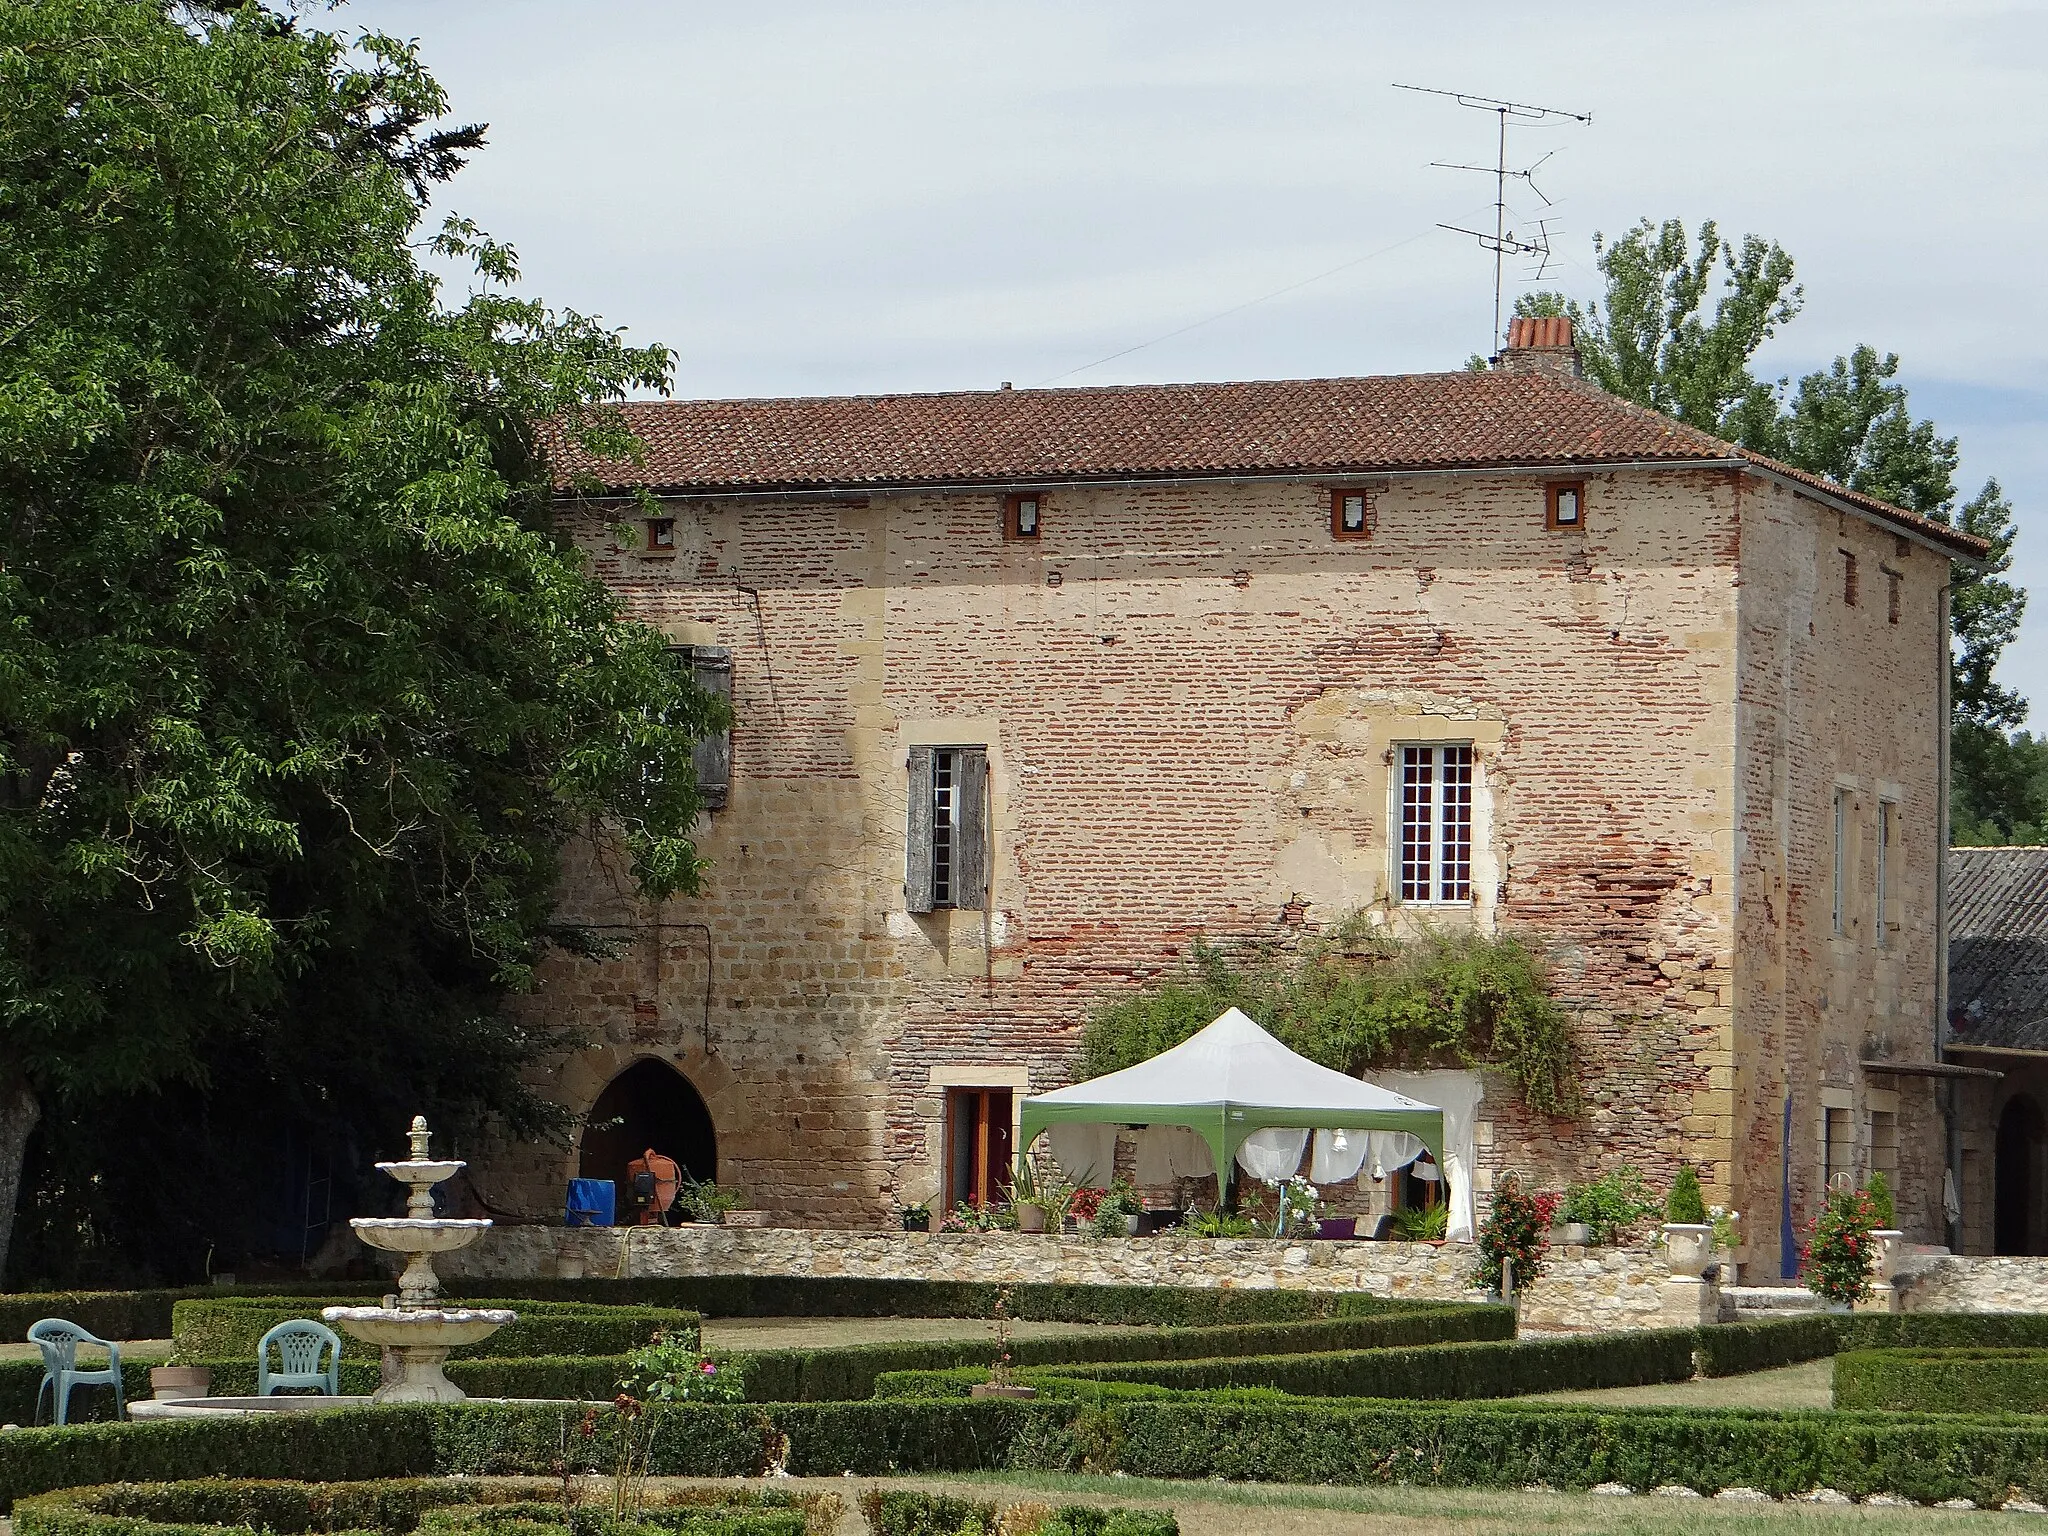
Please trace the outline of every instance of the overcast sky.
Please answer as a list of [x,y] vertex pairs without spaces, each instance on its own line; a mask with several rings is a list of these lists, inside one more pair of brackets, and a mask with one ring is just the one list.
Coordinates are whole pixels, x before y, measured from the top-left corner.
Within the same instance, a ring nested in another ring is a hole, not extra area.
[[2033,696],[2036,729],[2048,727],[2048,320],[2039,274],[2048,259],[2048,4],[1834,3],[1268,4],[1119,0],[1114,4],[692,4],[578,0],[357,0],[321,24],[415,36],[462,118],[488,121],[491,144],[440,198],[520,250],[529,290],[676,348],[680,395],[788,394],[1374,373],[1453,368],[1491,340],[1492,258],[1436,223],[1473,224],[1490,217],[1491,179],[1430,167],[1431,160],[1492,163],[1496,119],[1392,84],[1441,86],[1594,114],[1590,127],[1559,118],[1511,129],[1513,164],[1551,154],[1535,181],[1554,207],[1517,188],[1518,223],[1548,212],[1558,259],[1544,285],[1592,295],[1592,234],[1667,215],[1776,238],[1795,256],[1808,304],[1760,360],[1770,375],[1804,373],[1862,341],[1900,353],[1915,408],[1961,439],[1965,496],[1997,475],[2022,515],[2017,576],[2038,598],[2000,676]]

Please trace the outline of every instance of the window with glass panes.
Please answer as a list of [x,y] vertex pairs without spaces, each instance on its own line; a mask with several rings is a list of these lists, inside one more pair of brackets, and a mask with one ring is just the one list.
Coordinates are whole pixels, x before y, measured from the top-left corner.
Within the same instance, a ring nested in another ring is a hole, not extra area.
[[1471,900],[1474,755],[1471,743],[1402,746],[1399,750],[1400,782],[1400,900],[1413,903],[1463,903]]

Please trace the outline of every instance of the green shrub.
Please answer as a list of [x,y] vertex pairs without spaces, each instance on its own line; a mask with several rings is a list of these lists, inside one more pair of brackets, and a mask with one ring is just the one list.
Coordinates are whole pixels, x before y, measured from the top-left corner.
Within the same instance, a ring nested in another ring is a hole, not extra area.
[[[628,1354],[663,1332],[694,1347],[698,1336],[698,1315],[677,1309],[638,1305],[617,1306],[496,1298],[472,1304],[508,1307],[520,1313],[516,1320],[481,1342],[454,1350],[453,1359]],[[325,1305],[361,1304],[361,1298],[326,1296],[295,1298],[255,1295],[194,1298],[178,1301],[173,1310],[175,1356],[183,1362],[253,1357],[262,1335],[279,1322],[306,1317],[318,1321]]]
[[1610,1243],[1624,1231],[1657,1214],[1659,1209],[1638,1169],[1626,1164],[1617,1166],[1590,1183],[1570,1186],[1555,1213],[1556,1220],[1588,1224],[1594,1243]]
[[1089,1506],[1067,1506],[1053,1509],[1042,1522],[1029,1526],[1018,1523],[1021,1506],[1013,1504],[1007,1524],[997,1503],[913,1491],[872,1489],[862,1495],[861,1506],[872,1536],[993,1536],[998,1530],[1018,1536],[1178,1536],[1179,1527],[1171,1512]]
[[1845,1318],[1816,1314],[1788,1318],[1710,1326],[1698,1330],[1697,1346],[1699,1374],[1709,1377],[1736,1375],[1786,1366],[1834,1354],[1838,1347]]
[[454,1298],[519,1297],[540,1301],[588,1302],[680,1308],[715,1317],[780,1316],[989,1318],[998,1289],[1011,1292],[1011,1315],[1021,1320],[1182,1327],[1200,1327],[1300,1321],[1433,1309],[1457,1311],[1466,1303],[1391,1299],[1359,1293],[1206,1287],[1029,1283],[1004,1286],[986,1282],[877,1279],[828,1276],[735,1276],[544,1279],[522,1281],[510,1292],[503,1281],[455,1280],[444,1283],[444,1294]]
[[1487,1342],[1135,1364],[1067,1366],[1049,1373],[1079,1381],[1129,1382],[1191,1390],[1222,1388],[1269,1388],[1295,1396],[1426,1400],[1500,1398],[1572,1388],[1617,1387],[1687,1380],[1694,1374],[1694,1330],[1675,1329],[1571,1337],[1520,1342]]
[[1692,1164],[1680,1164],[1667,1198],[1665,1209],[1665,1221],[1676,1224],[1707,1224],[1708,1216],[1697,1172]]
[[[175,1303],[184,1299],[229,1297],[244,1293],[218,1287],[204,1286],[126,1291],[76,1291],[0,1294],[0,1339],[21,1340],[36,1321],[55,1316],[71,1321],[100,1337],[118,1340],[169,1338],[173,1330],[172,1316]],[[379,1295],[387,1287],[326,1282],[284,1282],[266,1287],[263,1294],[270,1296],[306,1294],[360,1301]]]
[[1895,1200],[1886,1175],[1880,1170],[1875,1170],[1871,1174],[1865,1188],[1877,1230],[1892,1230],[1896,1228]]
[[[1069,1335],[1011,1340],[1012,1364],[1022,1368],[1101,1362],[1192,1360],[1239,1354],[1281,1354],[1511,1338],[1515,1322],[1511,1308],[1460,1306],[1305,1322],[1213,1328],[1164,1329],[1143,1333]],[[992,1357],[993,1341],[953,1340],[737,1353],[727,1358],[740,1370],[749,1402],[850,1401],[871,1396],[876,1377],[886,1372],[987,1365]]]
[[1848,1408],[1971,1414],[2048,1412],[2048,1353],[2040,1350],[1939,1350],[1881,1349],[1838,1352],[1833,1361],[1834,1406]]

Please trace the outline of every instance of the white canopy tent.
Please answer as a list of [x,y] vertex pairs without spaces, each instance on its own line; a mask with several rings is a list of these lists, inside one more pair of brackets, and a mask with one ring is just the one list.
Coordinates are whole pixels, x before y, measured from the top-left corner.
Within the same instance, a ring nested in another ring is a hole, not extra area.
[[1443,1151],[1444,1124],[1442,1110],[1317,1064],[1290,1050],[1241,1011],[1233,1007],[1188,1040],[1130,1068],[1023,1100],[1018,1147],[1027,1151],[1038,1135],[1057,1124],[1186,1125],[1208,1142],[1219,1176],[1227,1172],[1242,1143],[1257,1131],[1277,1128],[1402,1132],[1418,1137],[1440,1163]]

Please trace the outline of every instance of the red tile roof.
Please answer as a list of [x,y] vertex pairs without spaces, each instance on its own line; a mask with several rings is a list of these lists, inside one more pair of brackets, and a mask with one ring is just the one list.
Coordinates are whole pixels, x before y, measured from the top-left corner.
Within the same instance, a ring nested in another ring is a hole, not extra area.
[[630,402],[627,422],[646,444],[643,464],[591,461],[571,450],[557,450],[557,483],[567,490],[572,474],[588,472],[610,491],[641,486],[664,493],[880,489],[925,486],[1302,474],[1362,474],[1411,470],[1748,459],[1973,558],[1984,551],[1979,542],[1916,515],[1778,464],[1568,377],[1498,371],[1246,382],[771,399]]

